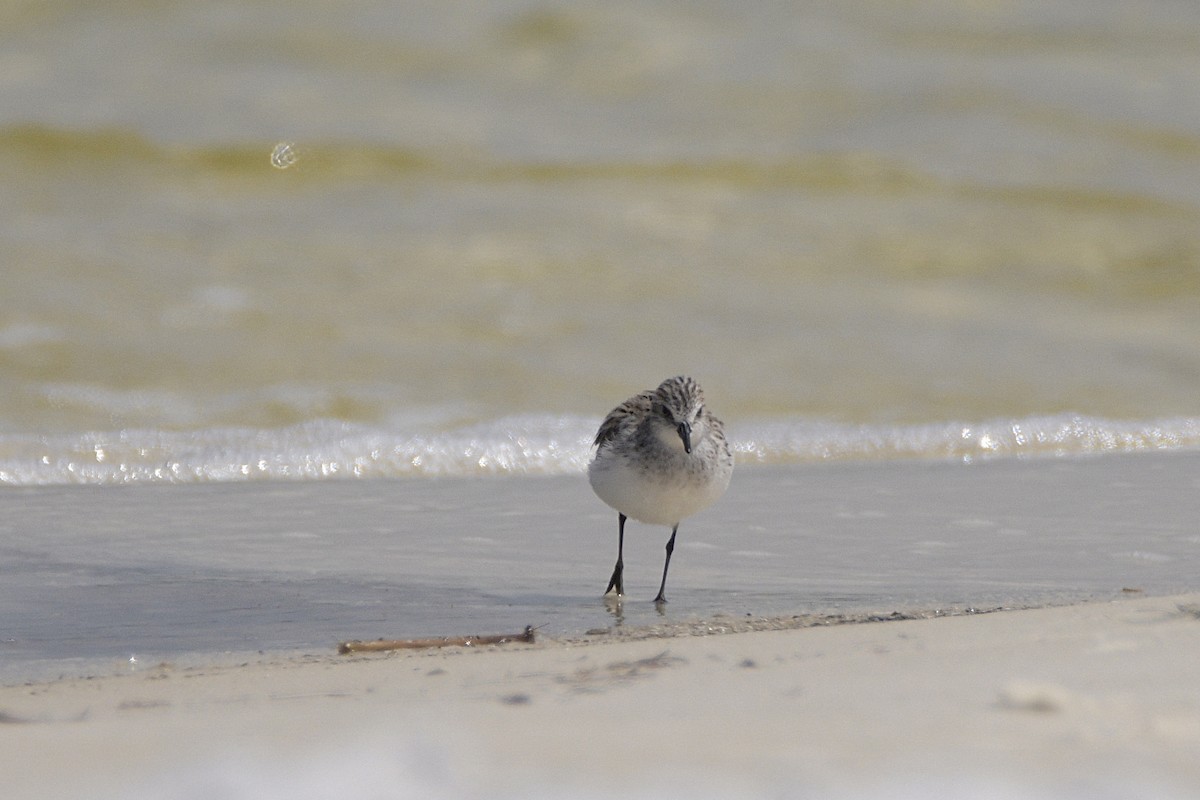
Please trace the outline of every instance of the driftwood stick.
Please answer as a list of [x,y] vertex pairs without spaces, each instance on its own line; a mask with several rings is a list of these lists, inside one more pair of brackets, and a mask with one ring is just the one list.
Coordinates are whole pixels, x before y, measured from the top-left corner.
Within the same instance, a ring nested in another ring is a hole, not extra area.
[[361,641],[355,640],[340,643],[336,648],[340,654],[387,651],[399,649],[415,649],[460,646],[466,647],[491,644],[502,644],[512,642],[522,642],[531,643],[535,641],[533,626],[527,626],[522,633],[517,634],[426,638],[422,639]]

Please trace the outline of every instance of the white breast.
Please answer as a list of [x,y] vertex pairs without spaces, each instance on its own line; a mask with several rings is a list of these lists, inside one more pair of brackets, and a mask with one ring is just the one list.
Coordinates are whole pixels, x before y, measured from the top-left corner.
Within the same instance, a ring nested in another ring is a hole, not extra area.
[[592,462],[589,468],[589,480],[594,491],[606,504],[629,517],[645,523],[672,526],[714,503],[724,492],[728,485],[732,469],[731,465],[724,466],[704,477],[697,473],[682,474],[673,479],[663,475],[648,474],[632,466],[628,459],[607,452]]

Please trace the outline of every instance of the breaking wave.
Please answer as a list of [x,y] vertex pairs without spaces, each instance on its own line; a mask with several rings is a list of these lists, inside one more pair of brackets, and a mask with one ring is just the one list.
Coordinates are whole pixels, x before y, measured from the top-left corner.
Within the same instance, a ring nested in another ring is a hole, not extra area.
[[[545,475],[580,473],[586,468],[598,419],[571,415],[528,415],[437,431],[378,428],[326,419],[272,429],[231,428],[178,431],[136,429],[47,436],[17,434],[0,437],[0,484],[19,486],[75,484],[93,485],[358,478],[412,478],[442,476]],[[965,424],[951,422],[914,425],[856,425],[809,420],[770,420],[729,426],[729,431],[739,464],[780,464],[848,460],[949,459],[967,463],[995,458],[1061,456],[1200,447],[1200,417],[1127,422],[1071,414]]]

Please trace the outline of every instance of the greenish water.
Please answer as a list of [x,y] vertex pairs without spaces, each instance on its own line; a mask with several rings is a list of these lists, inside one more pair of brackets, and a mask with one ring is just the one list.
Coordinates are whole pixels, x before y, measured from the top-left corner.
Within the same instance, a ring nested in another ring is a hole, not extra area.
[[[221,443],[267,438],[266,456],[299,463],[358,435],[382,446],[451,435],[493,443],[570,428],[567,467],[577,464],[587,427],[623,398],[680,371],[694,374],[748,451],[762,445],[783,460],[815,447],[806,430],[851,431],[843,449],[890,451],[925,427],[1090,425],[1102,439],[1132,428],[1171,443],[1189,443],[1200,387],[1200,11],[1182,3],[953,3],[677,4],[383,3],[5,3],[0,11],[0,471],[71,460],[95,438],[137,440],[123,458],[132,464],[157,441],[187,439],[202,471],[245,466],[264,453]],[[273,167],[272,151],[288,142],[295,163]],[[182,459],[175,446],[151,457],[158,467]]]

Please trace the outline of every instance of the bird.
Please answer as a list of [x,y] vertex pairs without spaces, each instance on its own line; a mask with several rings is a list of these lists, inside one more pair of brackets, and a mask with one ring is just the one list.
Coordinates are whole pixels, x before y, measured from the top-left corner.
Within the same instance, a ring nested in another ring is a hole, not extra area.
[[684,374],[664,380],[656,389],[643,391],[617,406],[603,420],[593,443],[597,449],[588,469],[589,481],[596,495],[618,513],[618,557],[605,594],[615,591],[617,598],[624,596],[623,571],[623,545],[626,518],[671,528],[659,591],[653,602],[664,604],[666,580],[680,522],[714,503],[728,489],[735,461],[724,432],[723,423],[708,409],[700,384]]

